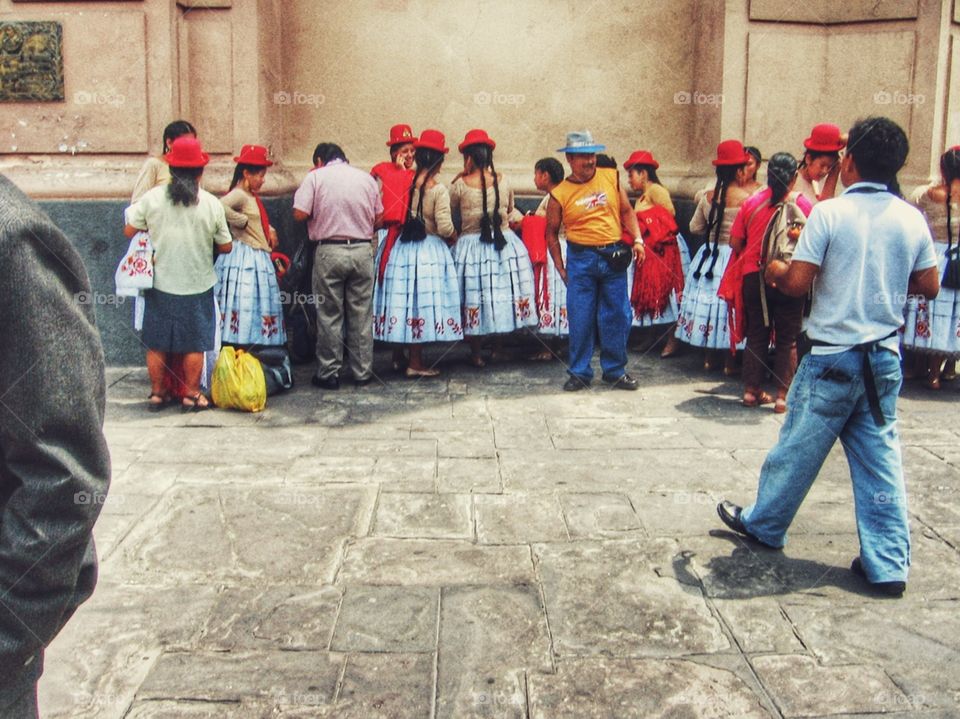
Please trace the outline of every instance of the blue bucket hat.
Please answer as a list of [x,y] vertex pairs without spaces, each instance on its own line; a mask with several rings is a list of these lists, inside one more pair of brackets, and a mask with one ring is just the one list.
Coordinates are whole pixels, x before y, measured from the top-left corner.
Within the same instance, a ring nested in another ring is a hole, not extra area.
[[588,154],[593,154],[604,151],[606,149],[605,145],[595,144],[591,132],[585,130],[583,131],[575,131],[567,133],[566,140],[566,147],[558,149],[556,152]]

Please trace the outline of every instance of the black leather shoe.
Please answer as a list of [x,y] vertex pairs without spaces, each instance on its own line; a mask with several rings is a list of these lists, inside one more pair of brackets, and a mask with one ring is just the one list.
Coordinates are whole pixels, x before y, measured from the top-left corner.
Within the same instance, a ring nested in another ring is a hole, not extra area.
[[734,504],[728,501],[724,500],[717,505],[717,512],[720,518],[727,527],[736,533],[747,538],[756,543],[771,549],[779,549],[760,540],[746,529],[741,519],[742,507]]
[[366,386],[370,384],[374,381],[374,377],[372,376],[365,379],[354,379],[354,386],[357,388],[361,388]]
[[874,590],[891,597],[901,597],[905,591],[906,587],[906,582],[902,581],[894,581],[873,583],[868,580],[859,555],[851,562],[851,572],[867,581]]
[[602,380],[606,383],[610,384],[612,389],[616,389],[634,391],[639,389],[639,382],[626,373],[617,378],[603,376]]
[[328,390],[339,390],[340,384],[338,377],[334,376],[326,378],[320,378],[314,375],[311,379],[312,385],[318,388]]
[[563,391],[573,392],[583,390],[589,388],[589,382],[583,380],[575,376],[571,375],[563,386]]

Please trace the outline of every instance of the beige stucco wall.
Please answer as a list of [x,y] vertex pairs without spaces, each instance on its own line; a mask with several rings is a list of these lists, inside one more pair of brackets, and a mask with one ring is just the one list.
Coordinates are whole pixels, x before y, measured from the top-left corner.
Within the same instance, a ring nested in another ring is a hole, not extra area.
[[[214,161],[205,180],[210,189],[222,188],[241,143],[267,143],[280,162],[269,175],[267,192],[289,191],[306,172],[313,147],[319,140],[340,142],[353,163],[366,168],[386,157],[386,130],[396,121],[443,130],[452,148],[472,126],[486,128],[497,141],[496,162],[519,190],[532,190],[532,163],[561,146],[566,130],[588,127],[619,161],[639,146],[655,151],[663,180],[673,191],[689,195],[709,177],[712,151],[719,140],[736,136],[770,154],[778,150],[798,151],[811,125],[826,120],[848,127],[858,116],[886,113],[906,127],[913,147],[903,184],[922,181],[945,146],[960,142],[960,0],[787,0],[672,0],[576,2],[557,0],[358,0],[348,3],[318,0],[103,0],[99,2],[0,0],[0,19],[53,19],[63,23],[66,95],[63,103],[0,104],[0,169],[37,197],[125,196],[145,155],[157,152],[164,124],[181,116],[193,121]],[[454,148],[444,174],[452,177],[461,162]]]

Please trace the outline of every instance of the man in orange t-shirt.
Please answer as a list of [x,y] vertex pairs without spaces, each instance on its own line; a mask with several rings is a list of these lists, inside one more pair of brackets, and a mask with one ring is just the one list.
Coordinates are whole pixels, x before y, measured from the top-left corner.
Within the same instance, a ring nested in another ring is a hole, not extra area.
[[[570,339],[568,379],[564,386],[566,391],[577,391],[589,387],[593,377],[591,362],[598,333],[600,342],[602,379],[616,389],[637,390],[639,383],[626,372],[628,337],[632,320],[627,291],[627,269],[630,259],[630,248],[621,241],[623,228],[634,238],[632,251],[638,265],[644,261],[644,249],[637,221],[616,169],[597,168],[595,155],[606,147],[594,143],[590,132],[568,132],[566,146],[557,151],[565,153],[572,174],[551,191],[548,203],[546,236],[550,253],[559,274],[567,285],[567,305]],[[561,223],[565,228],[568,246],[566,265],[560,250],[558,233]]]

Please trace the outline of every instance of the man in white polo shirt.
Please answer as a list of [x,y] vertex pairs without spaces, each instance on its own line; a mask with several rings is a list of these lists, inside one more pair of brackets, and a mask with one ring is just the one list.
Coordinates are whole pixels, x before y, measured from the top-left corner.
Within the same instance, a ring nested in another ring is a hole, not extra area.
[[333,143],[321,143],[313,156],[318,167],[307,175],[294,197],[294,220],[307,222],[308,238],[317,244],[313,269],[313,291],[316,296],[317,334],[316,352],[318,364],[312,384],[326,390],[339,390],[339,375],[343,362],[343,322],[347,323],[346,341],[349,367],[356,385],[363,386],[372,381],[373,345],[372,320],[372,303],[374,268],[374,232],[382,217],[383,207],[378,185],[371,175],[349,165],[341,148]]
[[900,447],[896,423],[896,401],[902,381],[898,335],[908,294],[933,298],[939,291],[937,261],[927,223],[918,211],[890,192],[909,151],[904,131],[888,118],[869,118],[856,123],[849,133],[848,151],[841,163],[841,180],[846,189],[842,196],[821,202],[812,210],[791,263],[771,262],[765,278],[786,295],[801,296],[813,287],[813,304],[806,330],[813,348],[803,359],[788,394],[788,413],[778,441],[763,463],[756,502],[745,509],[725,500],[717,507],[721,520],[733,530],[771,548],[783,548],[789,526],[836,440],[840,438],[850,466],[861,552],[850,568],[881,593],[899,597],[905,589],[910,557],[910,540]]

